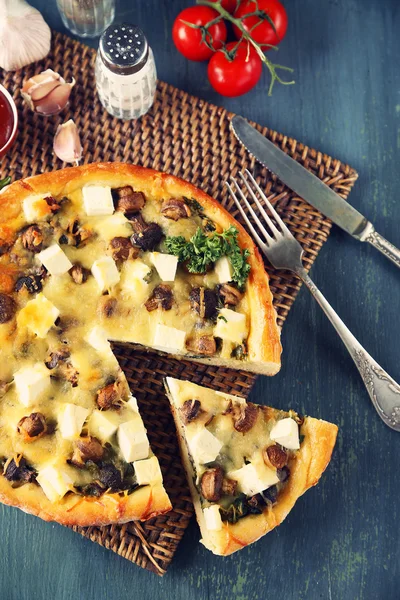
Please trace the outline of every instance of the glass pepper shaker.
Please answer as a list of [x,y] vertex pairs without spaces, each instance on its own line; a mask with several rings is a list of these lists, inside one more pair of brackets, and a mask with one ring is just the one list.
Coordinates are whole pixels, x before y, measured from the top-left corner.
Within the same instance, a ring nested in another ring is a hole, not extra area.
[[95,37],[99,35],[113,22],[115,15],[115,0],[57,0],[58,9],[64,25],[74,34],[83,37]]
[[153,53],[142,30],[136,26],[128,24],[112,25],[102,34],[96,59],[96,85],[101,103],[112,116],[126,120],[136,119],[148,112],[153,103],[156,89],[157,76]]

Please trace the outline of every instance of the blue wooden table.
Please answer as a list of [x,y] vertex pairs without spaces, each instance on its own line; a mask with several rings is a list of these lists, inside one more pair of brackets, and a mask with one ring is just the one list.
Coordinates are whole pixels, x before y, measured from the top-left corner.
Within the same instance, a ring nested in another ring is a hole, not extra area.
[[[333,460],[319,486],[305,494],[281,527],[254,545],[224,560],[214,556],[198,544],[199,532],[193,521],[166,576],[162,580],[61,526],[47,524],[13,509],[0,506],[0,600],[134,600],[206,600],[328,599],[333,600],[395,600],[400,598],[400,435],[386,428],[376,415],[357,372],[336,334],[306,290],[302,290],[283,329],[283,369],[273,379],[259,378],[252,396],[254,401],[297,410],[338,423],[340,432]],[[190,2],[186,0],[120,0],[117,17],[143,27],[153,48],[160,78],[181,88],[291,136],[351,164],[361,174],[350,201],[373,221],[379,231],[400,247],[400,8],[398,0],[285,0],[290,28],[279,52],[279,62],[295,67],[296,86],[275,88],[272,99],[266,96],[267,73],[257,89],[242,99],[230,100],[219,97],[208,85],[205,65],[186,62],[174,49],[170,32],[175,15]],[[400,271],[374,250],[359,243],[335,228],[313,269],[314,279],[367,350],[396,378],[400,381]],[[54,29],[63,30],[54,0],[31,0]]]

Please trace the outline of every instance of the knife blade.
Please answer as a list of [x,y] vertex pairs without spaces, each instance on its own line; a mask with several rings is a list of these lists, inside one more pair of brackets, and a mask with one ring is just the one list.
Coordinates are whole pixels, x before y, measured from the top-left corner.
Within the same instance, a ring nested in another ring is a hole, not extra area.
[[237,139],[257,160],[297,194],[348,233],[360,241],[367,241],[400,267],[400,251],[392,244],[375,231],[373,224],[365,217],[317,177],[289,156],[249,124],[243,117],[236,116],[231,119],[231,127]]

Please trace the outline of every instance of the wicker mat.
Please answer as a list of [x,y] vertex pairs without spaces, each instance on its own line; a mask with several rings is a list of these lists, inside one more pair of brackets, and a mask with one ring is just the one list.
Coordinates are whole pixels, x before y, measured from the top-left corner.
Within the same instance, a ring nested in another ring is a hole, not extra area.
[[[93,50],[59,33],[54,33],[52,53],[43,61],[16,73],[1,73],[1,81],[16,99],[20,118],[18,139],[11,153],[1,161],[2,178],[9,174],[16,179],[64,167],[54,156],[52,148],[53,135],[59,123],[73,117],[79,129],[84,147],[84,162],[105,161],[126,161],[168,172],[188,180],[222,202],[236,216],[236,211],[228,199],[223,183],[230,174],[234,175],[246,168],[252,171],[305,250],[304,261],[307,268],[311,266],[329,233],[331,222],[297,196],[264,169],[258,168],[229,131],[229,120],[232,115],[222,108],[211,105],[165,83],[159,82],[155,103],[149,114],[135,122],[125,122],[112,119],[101,106],[96,96],[93,66],[95,54]],[[153,449],[159,458],[174,510],[168,514],[146,522],[104,527],[73,528],[83,535],[141,566],[161,575],[165,573],[192,515],[193,510],[180,461],[173,423],[162,385],[162,378],[168,374],[247,397],[255,379],[254,375],[171,359],[155,354],[136,350],[124,345],[115,345],[115,352],[126,374],[133,392],[137,396]],[[67,80],[76,79],[69,106],[60,116],[42,118],[32,113],[22,102],[19,93],[23,80],[48,67],[61,73]],[[342,197],[347,198],[358,174],[350,167],[279,133],[257,126],[259,130],[339,193]],[[280,326],[284,321],[300,287],[297,279],[289,273],[276,272],[267,266]]]

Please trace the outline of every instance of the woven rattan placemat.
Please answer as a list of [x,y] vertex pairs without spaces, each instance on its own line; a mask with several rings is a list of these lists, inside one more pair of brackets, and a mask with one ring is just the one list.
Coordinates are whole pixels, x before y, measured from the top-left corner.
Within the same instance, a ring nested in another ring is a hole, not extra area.
[[[54,33],[52,53],[42,62],[15,73],[1,73],[1,81],[16,99],[19,115],[18,137],[12,150],[1,162],[1,176],[12,175],[12,180],[64,167],[54,155],[52,148],[53,135],[59,123],[73,118],[79,128],[84,148],[84,162],[107,161],[126,161],[168,172],[188,180],[222,202],[236,216],[236,211],[228,199],[224,184],[228,176],[250,168],[305,250],[304,261],[307,267],[311,266],[329,233],[331,223],[264,169],[258,168],[229,131],[230,114],[222,108],[217,107],[164,83],[159,83],[155,102],[149,114],[135,122],[125,122],[110,118],[97,99],[93,67],[95,54],[93,50],[59,33]],[[133,349],[124,345],[114,345],[116,355],[127,376],[133,392],[137,396],[153,449],[159,458],[174,510],[168,514],[146,522],[104,527],[73,528],[83,535],[145,568],[162,575],[170,563],[191,517],[193,510],[180,460],[173,422],[161,380],[166,374],[247,397],[255,379],[254,375],[177,360]],[[23,80],[46,68],[60,72],[68,81],[73,76],[76,80],[68,109],[58,116],[43,118],[33,114],[22,102],[19,93]],[[346,199],[358,174],[350,167],[279,133],[257,126],[259,130]],[[289,273],[275,271],[267,266],[280,326],[284,321],[300,287],[297,279]]]

